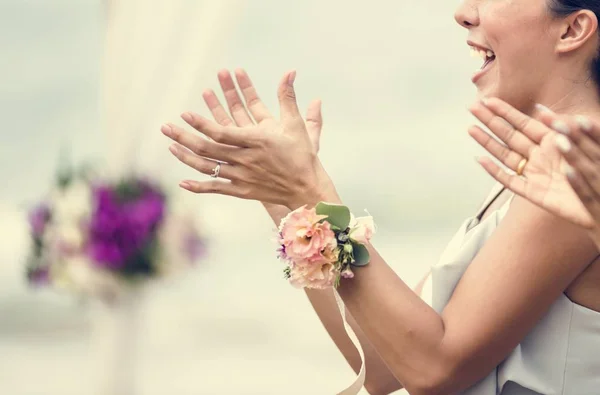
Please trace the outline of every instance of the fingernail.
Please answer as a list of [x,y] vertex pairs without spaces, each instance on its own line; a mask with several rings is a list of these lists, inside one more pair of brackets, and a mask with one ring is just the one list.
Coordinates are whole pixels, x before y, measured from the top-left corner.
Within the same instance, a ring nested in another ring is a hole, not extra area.
[[292,87],[295,81],[296,76],[296,72],[295,70],[291,72],[290,73],[288,76],[288,84]]
[[568,139],[568,138],[563,135],[557,135],[555,139],[555,142],[557,147],[560,151],[564,153],[568,153],[572,148],[571,142]]
[[169,137],[171,137],[173,136],[173,132],[172,128],[168,125],[162,125],[161,128],[161,132],[165,135]]
[[181,114],[181,118],[188,123],[190,123],[194,120],[193,119],[192,115],[188,112]]
[[586,117],[581,115],[577,115],[575,118],[576,121],[579,126],[583,131],[587,132],[591,131],[592,127],[591,121]]
[[565,122],[560,120],[554,120],[551,125],[553,129],[563,134],[569,134],[569,128]]
[[576,172],[574,168],[570,166],[567,165],[567,169],[566,169],[565,173],[568,179],[574,180],[576,177]]
[[179,186],[182,188],[189,190],[191,187],[190,183],[186,181],[183,181],[179,183]]
[[547,107],[539,103],[536,103],[534,107],[539,111],[542,112],[548,113],[552,113],[552,111]]
[[482,97],[480,100],[482,104],[484,104],[486,106],[488,105],[489,101],[487,97]]
[[169,145],[169,150],[172,154],[176,155],[178,153],[178,149],[176,145],[174,144],[170,146]]

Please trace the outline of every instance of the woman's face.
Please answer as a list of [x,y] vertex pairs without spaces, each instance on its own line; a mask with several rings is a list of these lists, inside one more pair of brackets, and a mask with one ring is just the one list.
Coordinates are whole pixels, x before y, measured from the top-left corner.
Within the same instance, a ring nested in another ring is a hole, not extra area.
[[456,21],[468,30],[468,43],[482,58],[482,66],[473,76],[472,81],[477,87],[480,95],[499,97],[520,109],[527,106],[543,95],[547,83],[552,80],[555,64],[558,59],[555,46],[560,35],[561,22],[559,18],[554,18],[550,12],[546,0],[463,0],[455,14]]

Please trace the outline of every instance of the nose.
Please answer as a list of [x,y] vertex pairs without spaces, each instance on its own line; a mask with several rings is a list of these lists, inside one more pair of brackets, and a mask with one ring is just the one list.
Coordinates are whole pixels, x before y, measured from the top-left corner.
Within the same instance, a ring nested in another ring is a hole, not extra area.
[[474,26],[479,25],[479,16],[476,1],[472,0],[462,0],[455,12],[454,16],[457,23],[462,26],[468,29]]

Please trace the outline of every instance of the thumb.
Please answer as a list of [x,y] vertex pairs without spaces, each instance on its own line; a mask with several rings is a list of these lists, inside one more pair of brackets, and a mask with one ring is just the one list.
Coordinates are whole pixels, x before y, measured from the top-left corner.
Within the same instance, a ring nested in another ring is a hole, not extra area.
[[323,123],[322,114],[322,104],[321,100],[316,99],[310,103],[307,111],[306,118],[307,128],[310,134],[314,134],[318,136],[321,132],[322,127]]
[[285,74],[280,83],[278,91],[278,95],[280,106],[280,114],[282,122],[288,121],[301,120],[302,118],[297,103],[296,95],[294,87],[294,83],[296,76],[296,71],[294,70]]
[[320,148],[320,139],[323,122],[322,117],[322,111],[321,100],[315,100],[310,103],[307,111],[306,120],[306,126],[307,132],[311,141],[313,145],[314,150],[318,153]]

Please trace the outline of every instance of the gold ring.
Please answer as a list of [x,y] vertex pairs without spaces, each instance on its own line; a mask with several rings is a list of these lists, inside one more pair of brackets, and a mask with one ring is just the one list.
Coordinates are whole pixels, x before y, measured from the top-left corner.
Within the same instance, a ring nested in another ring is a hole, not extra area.
[[526,165],[528,161],[526,158],[523,158],[519,163],[517,167],[516,174],[520,177],[523,173]]

